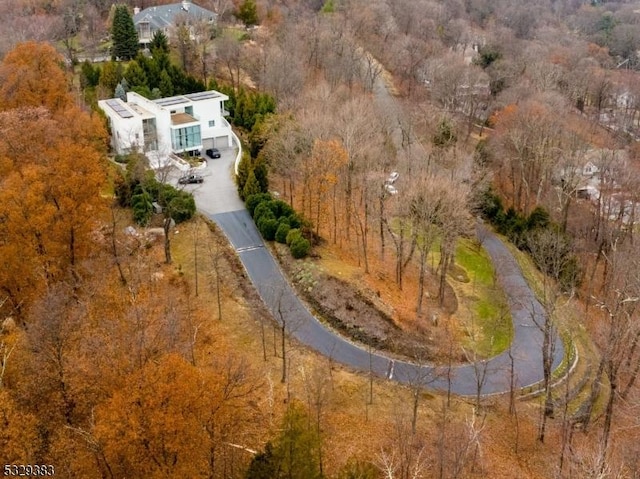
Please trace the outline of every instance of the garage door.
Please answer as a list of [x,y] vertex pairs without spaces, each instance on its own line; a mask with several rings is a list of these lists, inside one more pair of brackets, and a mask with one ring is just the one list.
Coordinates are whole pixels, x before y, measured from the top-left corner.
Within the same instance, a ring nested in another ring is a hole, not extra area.
[[215,137],[215,147],[220,148],[227,148],[230,146],[229,143],[229,138],[226,134],[225,136],[221,136]]
[[214,139],[212,138],[203,138],[202,140],[203,146],[203,150],[207,151],[206,150],[214,147]]

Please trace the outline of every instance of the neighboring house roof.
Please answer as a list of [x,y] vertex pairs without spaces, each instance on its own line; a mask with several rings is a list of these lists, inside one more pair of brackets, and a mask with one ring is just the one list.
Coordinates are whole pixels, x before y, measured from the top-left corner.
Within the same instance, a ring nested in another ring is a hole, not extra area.
[[140,23],[148,22],[152,30],[164,29],[168,27],[176,24],[176,20],[186,16],[191,19],[196,20],[203,20],[209,22],[213,22],[217,19],[217,14],[211,11],[189,2],[183,1],[184,2],[151,7],[149,7],[135,14],[133,18],[134,24],[138,25]]

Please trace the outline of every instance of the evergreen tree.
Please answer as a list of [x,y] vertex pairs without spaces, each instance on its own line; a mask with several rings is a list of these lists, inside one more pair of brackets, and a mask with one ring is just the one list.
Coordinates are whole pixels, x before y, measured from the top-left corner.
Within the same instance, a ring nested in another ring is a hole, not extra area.
[[115,89],[115,93],[114,97],[116,98],[120,98],[121,100],[126,101],[126,93],[125,89],[121,83],[118,83],[118,84]]
[[265,451],[254,456],[247,473],[247,479],[318,479],[322,478],[319,459],[322,440],[316,429],[312,424],[307,412],[299,402],[293,401],[285,416],[282,431],[274,441],[266,444]]
[[171,96],[174,94],[174,88],[172,80],[166,70],[163,70],[160,75],[160,79],[159,88],[165,98]]
[[140,65],[137,60],[136,60],[129,63],[125,75],[127,81],[131,88],[139,88],[147,85],[147,77],[145,72]]
[[245,185],[248,179],[249,174],[252,170],[251,160],[247,152],[243,150],[243,155],[238,167],[238,174],[236,175],[236,179],[239,195],[244,199],[243,193]]
[[257,179],[253,170],[252,169],[249,173],[246,183],[244,185],[241,196],[244,199],[248,198],[249,196],[257,194],[262,193],[260,185]]
[[138,48],[138,38],[134,23],[126,5],[121,4],[115,6],[111,35],[112,37],[112,59],[130,60],[136,56]]
[[99,78],[99,84],[108,91],[114,91],[120,79],[123,75],[123,71],[122,64],[111,61],[104,64]]
[[168,40],[164,32],[160,30],[156,30],[152,38],[149,48],[155,58],[158,52],[169,53],[169,47]]
[[245,23],[246,26],[257,25],[258,23],[257,6],[255,0],[244,0],[238,9],[235,16]]
[[98,85],[100,77],[100,69],[94,66],[86,59],[81,66],[81,73],[80,80],[83,88],[90,87],[95,87]]
[[262,157],[254,161],[253,169],[253,173],[256,179],[259,186],[260,192],[264,193],[268,192],[269,183],[268,178],[268,170],[267,165],[265,160]]

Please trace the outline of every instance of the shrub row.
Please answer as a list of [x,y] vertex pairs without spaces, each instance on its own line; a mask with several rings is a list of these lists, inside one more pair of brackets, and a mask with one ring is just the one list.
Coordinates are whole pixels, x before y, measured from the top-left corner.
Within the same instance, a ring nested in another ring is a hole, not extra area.
[[247,196],[245,204],[263,238],[268,241],[276,241],[283,244],[287,244],[293,257],[297,259],[305,257],[309,253],[311,245],[309,241],[303,235],[301,230],[302,222],[300,218],[290,205],[281,200],[275,199],[268,193],[259,193]]
[[[519,249],[528,253],[533,253],[533,249],[543,250],[542,241],[549,243],[544,253],[531,254],[538,268],[545,273],[555,276],[563,290],[568,291],[579,285],[581,273],[577,258],[572,250],[572,240],[557,224],[551,221],[549,214],[543,207],[538,206],[527,216],[517,212],[514,208],[510,208],[505,211],[501,198],[489,190],[484,193],[481,205],[481,211],[484,217],[491,222],[499,233],[505,235]],[[553,241],[545,240],[545,236],[554,238]]]

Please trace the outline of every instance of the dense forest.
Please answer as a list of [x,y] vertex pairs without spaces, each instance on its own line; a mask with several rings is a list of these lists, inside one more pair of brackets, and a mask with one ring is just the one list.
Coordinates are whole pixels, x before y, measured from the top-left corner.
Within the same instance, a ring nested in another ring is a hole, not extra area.
[[[33,474],[85,478],[153,477],[390,479],[488,477],[639,478],[640,336],[640,257],[635,243],[640,173],[640,5],[635,2],[474,0],[204,0],[196,3],[217,13],[217,23],[176,26],[166,38],[155,37],[149,53],[117,49],[116,25],[129,22],[133,10],[172,2],[125,1],[117,8],[102,0],[5,0],[0,31],[0,462],[4,476],[17,475],[22,464]],[[109,128],[96,101],[134,91],[151,99],[212,88],[228,94],[229,119],[245,145],[237,188],[282,268],[316,312],[356,343],[422,364],[482,363],[488,357],[509,350],[511,320],[476,226],[480,220],[507,241],[549,319],[540,329],[558,331],[567,352],[563,368],[554,372],[545,361],[542,388],[465,398],[430,389],[423,380],[401,385],[349,369],[301,345],[270,316],[222,232],[206,216],[194,215],[194,198],[165,184],[144,168],[143,154],[115,159],[109,150]],[[360,312],[360,322],[341,324],[337,308]],[[161,201],[165,217],[153,218],[151,200]]]

